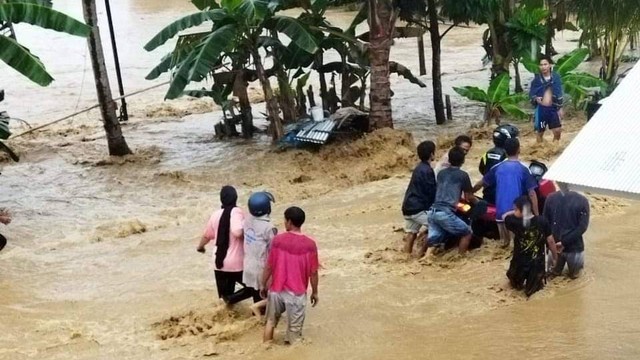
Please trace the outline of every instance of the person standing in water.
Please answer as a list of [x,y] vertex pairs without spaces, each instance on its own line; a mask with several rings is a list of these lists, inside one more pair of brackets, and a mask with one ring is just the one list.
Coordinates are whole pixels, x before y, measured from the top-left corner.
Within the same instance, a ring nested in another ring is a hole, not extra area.
[[569,191],[567,183],[558,183],[559,190],[548,197],[545,202],[543,213],[544,218],[551,225],[551,229],[560,251],[557,262],[550,273],[555,276],[560,275],[564,269],[566,264],[568,267],[568,276],[573,279],[577,278],[584,266],[584,244],[583,235],[586,231],[588,227],[590,218],[590,205],[586,197],[574,191]]
[[[420,162],[415,168],[408,186],[406,190],[402,206],[402,211],[405,221],[404,251],[411,255],[417,235],[422,227],[428,227],[428,211],[434,201],[436,193],[436,179],[430,162],[433,161],[436,147],[432,141],[424,141],[418,145],[417,152]],[[427,248],[423,246],[419,256],[423,255]]]
[[[266,266],[263,274],[260,292],[263,298],[267,298],[266,323],[263,338],[264,343],[273,340],[274,331],[283,312],[287,312],[287,329],[285,337],[285,343],[290,343],[302,336],[302,331],[305,315],[307,296],[307,289],[310,282],[312,290],[310,299],[313,307],[317,305],[319,300],[318,293],[318,272],[319,264],[317,247],[315,241],[303,234],[301,228],[305,221],[305,212],[298,207],[290,207],[284,213],[286,233],[278,234],[273,240]],[[272,284],[266,289],[270,279]]]
[[533,215],[530,198],[525,195],[516,199],[513,210],[504,214],[503,219],[507,229],[515,234],[513,256],[511,260],[507,275],[513,288],[519,290],[523,289],[527,297],[544,288],[545,270],[545,244],[550,249],[554,263],[557,258],[556,244],[549,225],[542,217]]
[[535,179],[527,167],[522,164],[519,159],[520,145],[518,138],[510,138],[505,141],[504,148],[508,157],[506,160],[492,167],[482,180],[477,183],[474,188],[474,192],[483,187],[490,187],[495,186],[496,192],[496,220],[501,239],[504,247],[508,247],[511,241],[511,235],[504,224],[503,215],[511,210],[516,199],[523,195],[528,195],[531,201],[533,215],[539,215],[538,202],[536,191],[538,185]]
[[261,298],[259,291],[263,273],[267,260],[267,256],[273,239],[277,234],[277,229],[273,224],[270,217],[271,211],[271,202],[275,202],[273,195],[268,192],[258,192],[251,195],[248,202],[250,216],[247,216],[244,222],[244,259],[243,282],[248,287],[238,292],[239,297],[238,302],[253,296],[254,304],[251,308],[254,316],[260,316],[261,312],[266,306],[267,302]]
[[561,137],[562,129],[561,121],[563,116],[563,90],[562,81],[560,75],[552,71],[552,61],[550,57],[543,56],[540,60],[539,65],[540,73],[535,75],[530,87],[529,97],[535,108],[534,113],[534,129],[537,134],[537,141],[542,143],[545,130],[548,127],[553,133],[553,137],[554,141],[559,141]]
[[198,246],[197,251],[203,253],[205,252],[205,245],[215,239],[215,250],[213,254],[215,278],[217,287],[218,297],[228,303],[228,297],[234,293],[236,283],[242,284],[243,274],[242,276],[244,252],[243,241],[243,230],[244,212],[240,208],[236,206],[237,198],[237,193],[234,187],[228,185],[223,187],[220,192],[221,209],[216,210],[211,216],[205,228],[204,233]]

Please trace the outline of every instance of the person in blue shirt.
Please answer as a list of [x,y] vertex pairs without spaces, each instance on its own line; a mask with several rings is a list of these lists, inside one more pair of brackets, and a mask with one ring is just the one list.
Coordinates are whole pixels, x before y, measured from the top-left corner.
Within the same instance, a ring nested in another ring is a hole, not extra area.
[[563,89],[561,77],[558,73],[552,71],[552,61],[550,57],[541,57],[539,64],[540,72],[535,75],[530,87],[529,97],[535,108],[534,113],[534,129],[537,134],[537,138],[538,142],[542,142],[544,133],[547,127],[553,132],[554,141],[559,141],[561,137],[562,127],[561,120],[563,116]]
[[503,215],[511,210],[516,199],[523,195],[528,195],[531,201],[533,214],[538,217],[539,213],[538,199],[536,194],[537,182],[526,166],[520,162],[519,158],[520,148],[520,144],[518,138],[512,138],[505,141],[504,148],[507,154],[508,158],[504,161],[492,167],[482,180],[475,185],[474,192],[483,187],[490,186],[495,186],[496,190],[496,220],[498,228],[504,247],[508,247],[511,241],[511,235],[504,224]]
[[[434,201],[436,193],[436,180],[435,175],[430,163],[434,160],[436,147],[434,142],[430,141],[424,141],[418,145],[417,152],[420,162],[415,168],[408,186],[406,190],[402,206],[402,212],[405,219],[405,235],[404,240],[405,244],[404,251],[411,255],[417,235],[422,227],[428,227],[428,211]],[[421,257],[427,249],[424,246],[420,253]]]

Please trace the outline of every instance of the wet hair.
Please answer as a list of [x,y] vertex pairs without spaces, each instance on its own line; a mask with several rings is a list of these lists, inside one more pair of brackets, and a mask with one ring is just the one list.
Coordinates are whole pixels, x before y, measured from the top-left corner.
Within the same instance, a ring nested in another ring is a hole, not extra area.
[[449,150],[448,156],[450,165],[454,167],[459,167],[463,165],[465,160],[466,155],[464,151],[458,147],[455,147]]
[[434,142],[430,141],[422,141],[417,147],[417,154],[421,161],[428,162],[431,158],[431,157],[435,152],[436,146]]
[[291,221],[291,222],[294,226],[299,228],[300,227],[304,224],[305,220],[305,213],[301,208],[294,206],[287,208],[284,213],[285,219],[286,220]]
[[507,154],[507,156],[513,156],[517,155],[519,150],[520,150],[520,143],[518,139],[516,138],[510,138],[505,141],[504,148]]
[[550,64],[554,64],[554,63],[553,59],[549,56],[545,55],[541,55],[538,62],[545,60]]
[[472,139],[470,136],[466,135],[460,135],[456,137],[454,142],[455,146],[459,146],[463,144],[464,143],[468,143],[471,145],[473,145]]

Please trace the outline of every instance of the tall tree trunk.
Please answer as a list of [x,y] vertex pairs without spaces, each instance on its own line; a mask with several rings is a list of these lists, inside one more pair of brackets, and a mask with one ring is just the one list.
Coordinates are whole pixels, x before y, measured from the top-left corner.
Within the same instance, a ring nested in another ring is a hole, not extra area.
[[[278,59],[279,59],[279,51],[276,46],[271,50],[273,51],[274,67],[276,70],[276,74],[279,90],[279,101],[283,116],[284,124],[291,123],[297,121],[295,100],[293,91],[290,85],[288,76],[284,68]],[[271,31],[271,37],[277,40],[279,34],[275,31]]]
[[428,0],[429,29],[432,49],[432,75],[433,97],[433,101],[437,124],[444,124],[446,121],[445,110],[445,106],[443,102],[442,84],[441,77],[441,38],[439,29],[437,8],[435,0]]
[[347,58],[346,54],[341,54],[342,69],[341,80],[341,107],[348,107],[353,105],[350,100],[349,91],[351,84],[351,76],[347,64]]
[[522,84],[520,71],[519,66],[519,62],[515,61],[514,63],[515,75],[515,91],[516,93],[520,93],[524,92]]
[[510,48],[506,23],[513,14],[515,10],[515,0],[504,0],[495,18],[489,22],[489,26],[493,49],[492,70],[492,79],[503,73],[509,73],[509,67],[512,60],[512,54]]
[[249,98],[247,88],[248,84],[245,78],[245,70],[239,70],[236,74],[234,80],[233,95],[238,97],[242,119],[242,133],[244,138],[251,138],[253,135],[253,121],[251,104]]
[[296,112],[296,108],[294,96],[293,92],[289,83],[288,77],[285,71],[280,64],[274,64],[277,68],[276,74],[278,82],[279,90],[279,101],[283,116],[283,120],[285,124],[295,122],[297,119]]
[[316,55],[315,64],[317,70],[318,68],[319,79],[320,85],[320,93],[321,101],[323,109],[328,109],[328,91],[325,73],[320,71],[319,70],[323,65],[323,52],[321,51]]
[[391,94],[389,72],[389,63],[390,49],[392,42],[396,16],[391,3],[386,0],[369,0],[370,50],[371,79],[370,82],[370,130],[387,127],[393,127],[391,100]]
[[268,78],[261,60],[261,57],[257,48],[252,51],[253,60],[257,75],[263,89],[266,103],[267,112],[270,118],[272,135],[273,141],[275,142],[284,136],[284,131],[282,121],[279,113],[280,111],[277,99],[274,95]]
[[108,150],[110,155],[117,156],[123,156],[131,153],[123,135],[116,114],[116,105],[113,100],[103,53],[97,18],[96,7],[95,0],[82,0],[84,18],[86,24],[93,28],[88,39],[88,43],[89,49],[95,81],[97,94],[99,102],[108,144]]
[[424,37],[422,33],[417,39],[418,49],[419,64],[419,68],[420,76],[426,75],[426,63],[424,45]]

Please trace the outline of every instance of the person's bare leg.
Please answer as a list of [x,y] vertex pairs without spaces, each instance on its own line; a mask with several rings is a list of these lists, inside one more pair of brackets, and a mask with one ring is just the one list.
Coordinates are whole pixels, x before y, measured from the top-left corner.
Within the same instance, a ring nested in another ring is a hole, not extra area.
[[536,134],[537,140],[536,138],[537,143],[542,143],[544,139],[543,140],[544,132],[537,132]]
[[460,240],[458,245],[458,249],[460,254],[465,254],[468,250],[473,234],[471,232],[470,234],[463,236]]
[[266,308],[267,302],[267,300],[265,299],[251,305],[250,308],[254,316],[260,318],[262,309]]
[[416,234],[414,233],[409,232],[405,234],[404,239],[404,252],[411,255],[413,248],[416,237]]
[[433,247],[427,247],[425,254],[424,259],[428,260],[432,260],[435,256],[435,254],[436,248],[432,246]]
[[553,140],[556,141],[560,141],[562,132],[562,127],[560,127],[552,130],[553,134]]
[[269,342],[273,340],[274,334],[275,324],[271,321],[267,321],[264,331],[263,336],[263,342]]
[[418,258],[421,258],[425,256],[428,247],[427,238],[427,231],[421,231],[418,235],[416,240],[418,243],[422,242],[418,255]]
[[502,241],[502,247],[507,249],[510,245],[511,239],[510,233],[506,228],[503,223],[499,224],[498,223],[498,227],[500,238]]

